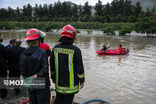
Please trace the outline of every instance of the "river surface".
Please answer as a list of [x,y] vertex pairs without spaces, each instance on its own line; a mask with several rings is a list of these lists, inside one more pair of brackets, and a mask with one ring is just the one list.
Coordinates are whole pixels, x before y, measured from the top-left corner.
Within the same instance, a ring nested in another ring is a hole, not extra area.
[[[86,78],[85,87],[77,94],[75,98],[80,99],[79,101],[81,102],[87,99],[96,98],[102,98],[106,100],[112,104],[156,104],[156,37],[152,37],[130,36],[106,36],[98,34],[92,34],[88,35],[79,35],[76,40],[74,44],[80,48],[82,52]],[[128,55],[118,56],[100,56],[96,54],[97,49],[101,49],[104,44],[109,46],[110,44],[112,49],[117,48],[119,44],[122,44],[124,47],[129,49],[130,53]],[[17,38],[24,39],[24,32],[3,32],[5,39],[3,43],[7,44],[9,40],[13,38]],[[57,44],[60,37],[60,35],[48,34],[45,40],[51,47]],[[25,42],[21,45],[25,46]]]

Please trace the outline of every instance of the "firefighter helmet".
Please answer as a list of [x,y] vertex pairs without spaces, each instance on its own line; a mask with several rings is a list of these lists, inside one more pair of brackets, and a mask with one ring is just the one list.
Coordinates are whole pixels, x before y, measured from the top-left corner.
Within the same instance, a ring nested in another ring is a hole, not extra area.
[[28,40],[33,40],[40,39],[41,38],[41,34],[40,30],[32,28],[33,29],[29,29],[26,33],[26,35],[25,40],[30,41]]
[[70,25],[67,25],[62,28],[61,37],[68,37],[74,39],[75,39],[76,35],[76,31],[74,27]]

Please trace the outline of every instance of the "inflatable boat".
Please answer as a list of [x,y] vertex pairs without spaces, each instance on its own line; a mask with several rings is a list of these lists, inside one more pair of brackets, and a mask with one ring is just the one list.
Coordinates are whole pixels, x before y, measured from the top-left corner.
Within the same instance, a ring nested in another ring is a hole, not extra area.
[[122,52],[120,52],[116,49],[112,49],[104,51],[105,50],[99,50],[95,52],[99,55],[124,55],[128,53],[129,53],[129,49],[126,49],[124,47]]

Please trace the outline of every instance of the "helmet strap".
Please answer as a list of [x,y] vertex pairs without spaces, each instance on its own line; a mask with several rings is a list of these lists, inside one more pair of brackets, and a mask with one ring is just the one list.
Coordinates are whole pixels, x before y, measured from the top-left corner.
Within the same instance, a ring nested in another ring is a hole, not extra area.
[[74,39],[76,39],[76,33],[74,33]]

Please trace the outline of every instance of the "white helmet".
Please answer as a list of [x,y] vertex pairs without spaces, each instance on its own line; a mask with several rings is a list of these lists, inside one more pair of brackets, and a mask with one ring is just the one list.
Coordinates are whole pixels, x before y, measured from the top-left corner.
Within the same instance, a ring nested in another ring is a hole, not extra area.
[[40,30],[40,37],[43,38],[46,36],[46,33]]

